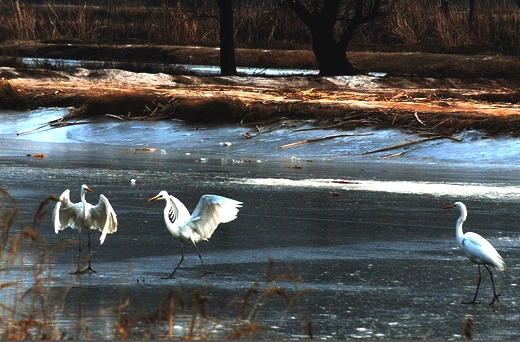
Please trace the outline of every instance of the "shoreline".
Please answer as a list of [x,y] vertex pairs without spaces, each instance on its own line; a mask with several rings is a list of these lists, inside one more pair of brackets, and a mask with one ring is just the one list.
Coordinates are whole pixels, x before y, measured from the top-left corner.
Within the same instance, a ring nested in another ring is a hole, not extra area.
[[341,76],[333,77],[299,76],[263,77],[255,76],[203,76],[138,73],[114,69],[89,70],[79,68],[61,71],[54,71],[37,69],[24,73],[13,68],[1,67],[0,74],[3,78],[0,88],[0,107],[7,109],[32,109],[42,107],[72,107],[71,113],[60,121],[66,121],[108,116],[120,120],[150,120],[179,119],[194,123],[239,122],[250,127],[271,125],[287,120],[311,120],[315,126],[345,130],[369,126],[377,128],[394,128],[418,134],[449,136],[468,129],[482,130],[490,136],[506,135],[515,137],[520,135],[520,96],[511,80],[482,80],[469,83],[459,79],[438,79],[411,77]]

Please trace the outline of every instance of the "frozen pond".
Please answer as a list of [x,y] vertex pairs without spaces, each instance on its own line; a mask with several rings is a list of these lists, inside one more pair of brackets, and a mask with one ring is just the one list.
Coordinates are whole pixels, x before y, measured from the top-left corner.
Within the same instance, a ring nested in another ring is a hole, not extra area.
[[[64,114],[60,110],[0,114],[0,161],[2,165],[2,185],[22,204],[20,216],[29,222],[40,201],[50,194],[58,195],[70,187],[72,200],[78,202],[80,185],[85,182],[97,192],[86,197],[94,203],[101,192],[107,196],[118,214],[119,230],[99,246],[95,232],[92,263],[98,274],[78,277],[67,274],[75,268],[76,246],[65,249],[48,267],[53,289],[68,289],[64,298],[67,309],[60,314],[60,322],[82,315],[95,317],[86,322],[93,338],[113,338],[114,323],[105,309],[130,298],[129,312],[149,313],[158,308],[171,290],[182,291],[189,300],[197,289],[208,298],[209,313],[216,321],[208,330],[219,338],[224,326],[235,320],[232,301],[244,297],[251,285],[258,281],[260,291],[278,286],[289,294],[301,294],[289,304],[279,295],[265,301],[258,322],[266,325],[259,339],[306,339],[309,321],[315,339],[461,339],[464,318],[473,317],[475,339],[518,339],[517,322],[519,317],[518,268],[520,261],[517,230],[520,181],[518,140],[506,138],[484,139],[477,131],[461,134],[462,141],[436,140],[380,153],[364,153],[416,138],[393,130],[376,131],[368,129],[345,132],[317,130],[295,132],[299,127],[287,127],[245,139],[248,128],[238,126],[192,127],[177,121],[153,122],[129,122],[109,121],[16,135]],[[167,233],[162,217],[163,202],[148,204],[145,200],[165,189],[193,209],[202,194],[215,193],[245,202],[236,220],[219,226],[209,242],[198,243],[207,267],[216,273],[201,279],[202,269],[194,248],[190,247],[174,281],[159,279],[171,272],[181,256],[177,242]],[[509,266],[505,273],[494,272],[501,297],[499,305],[487,306],[492,296],[489,280],[485,274],[479,297],[484,304],[475,306],[461,305],[459,301],[471,299],[475,290],[477,271],[456,246],[454,226],[459,213],[439,209],[456,201],[464,201],[470,212],[464,229],[478,232],[492,242]],[[69,229],[55,235],[48,219],[41,230],[49,242],[74,241],[77,234]],[[299,281],[268,281],[268,258],[274,258],[278,273],[295,275]],[[276,148],[293,142],[340,134],[350,135],[283,149]],[[187,333],[181,321],[175,321],[176,337]],[[41,152],[45,158],[33,157]]]
[[[106,67],[106,62],[77,60],[64,59],[42,58],[25,57],[20,59],[20,62],[29,66],[43,64],[47,64],[60,67],[65,67],[69,68],[76,67],[82,67],[86,65],[101,67]],[[302,69],[286,69],[266,68],[244,67],[237,67],[237,71],[238,75],[253,75],[276,76],[303,75],[318,75],[318,70]],[[219,66],[182,64],[150,64],[154,67],[165,72],[174,68],[178,68],[186,71],[192,74],[201,75],[220,75],[221,71]],[[114,67],[118,68],[118,63],[112,63]],[[375,73],[377,74],[384,75],[383,73]]]

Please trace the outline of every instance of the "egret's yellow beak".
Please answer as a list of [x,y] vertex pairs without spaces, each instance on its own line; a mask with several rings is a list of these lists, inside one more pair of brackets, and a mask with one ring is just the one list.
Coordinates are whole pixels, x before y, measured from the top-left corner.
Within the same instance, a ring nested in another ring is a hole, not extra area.
[[159,195],[155,195],[157,196],[151,197],[152,198],[148,199],[148,203],[149,202],[155,201],[161,199],[161,196]]
[[445,205],[447,206],[443,206],[442,209],[450,209],[455,208],[455,205]]

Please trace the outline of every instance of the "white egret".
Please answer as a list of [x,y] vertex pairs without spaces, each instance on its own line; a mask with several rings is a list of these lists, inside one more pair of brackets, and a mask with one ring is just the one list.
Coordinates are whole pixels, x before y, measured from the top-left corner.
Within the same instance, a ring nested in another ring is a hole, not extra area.
[[[101,231],[100,244],[103,244],[107,234],[111,234],[117,231],[117,216],[107,198],[101,193],[98,203],[94,206],[86,201],[85,196],[85,192],[94,192],[85,183],[81,187],[81,202],[73,204],[70,200],[70,190],[68,189],[62,193],[55,207],[53,214],[53,219],[55,234],[68,227],[75,228],[78,232],[78,269],[70,274],[98,273],[91,268],[90,256],[90,229],[96,229]],[[86,229],[88,233],[88,267],[80,272],[81,248],[81,233],[82,229]]]
[[161,279],[174,278],[175,273],[184,259],[184,243],[190,241],[194,244],[204,270],[203,276],[214,272],[208,272],[203,262],[201,254],[196,244],[199,240],[208,240],[212,235],[218,224],[229,222],[235,219],[242,202],[216,195],[203,195],[200,199],[195,209],[191,215],[185,206],[176,198],[170,195],[165,191],[161,191],[159,194],[149,199],[148,202],[164,199],[166,203],[164,210],[164,218],[167,228],[173,236],[179,240],[181,248],[181,259],[173,271],[169,276]]
[[456,202],[452,205],[444,206],[443,209],[459,208],[460,216],[456,224],[456,239],[459,246],[464,252],[466,254],[470,261],[478,265],[479,276],[476,291],[473,300],[468,302],[461,302],[464,304],[480,304],[476,301],[482,277],[480,266],[484,266],[489,273],[493,290],[494,297],[490,304],[492,304],[499,301],[500,294],[496,293],[493,277],[490,266],[500,271],[504,271],[506,267],[503,259],[492,245],[484,238],[478,234],[471,232],[463,233],[462,226],[467,217],[467,210],[465,205],[461,202]]

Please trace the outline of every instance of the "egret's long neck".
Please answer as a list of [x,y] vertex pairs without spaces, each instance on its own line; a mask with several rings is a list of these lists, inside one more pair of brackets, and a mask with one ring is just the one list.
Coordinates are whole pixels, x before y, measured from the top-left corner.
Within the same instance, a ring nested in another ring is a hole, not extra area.
[[82,187],[81,192],[81,200],[83,207],[83,213],[85,220],[87,215],[87,209],[86,211],[87,206],[87,202],[85,196],[86,198],[86,192]]
[[462,245],[463,236],[463,232],[462,228],[463,224],[465,221],[467,216],[467,212],[465,208],[460,207],[460,214],[461,214],[456,224],[456,238],[459,245]]

